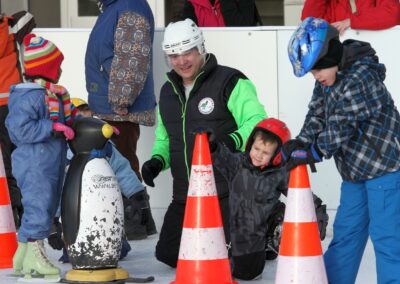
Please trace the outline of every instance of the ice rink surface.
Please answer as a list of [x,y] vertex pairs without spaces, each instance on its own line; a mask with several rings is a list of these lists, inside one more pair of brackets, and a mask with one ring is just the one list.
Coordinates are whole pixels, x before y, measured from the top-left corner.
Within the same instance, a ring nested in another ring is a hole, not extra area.
[[[154,249],[159,235],[153,235],[144,240],[136,241],[129,241],[132,249],[126,258],[119,262],[119,265],[129,271],[131,277],[140,277],[155,276],[154,283],[168,284],[175,280],[175,270],[157,261],[154,256]],[[370,241],[366,248],[357,279],[356,284],[376,284],[375,259],[373,249]],[[265,267],[261,280],[247,281],[238,281],[238,283],[267,284],[274,283],[277,261],[267,261]],[[56,262],[61,255],[61,251],[56,251],[47,246],[47,251],[50,258],[57,266],[61,268],[63,274],[72,268],[70,264],[63,264]],[[20,283],[14,278],[6,276],[13,272],[11,269],[0,269],[0,283],[5,284]],[[332,225],[335,211],[330,211],[330,221],[327,233],[327,238],[321,243],[325,251],[332,237]],[[158,230],[160,229],[165,209],[152,209],[153,214]]]

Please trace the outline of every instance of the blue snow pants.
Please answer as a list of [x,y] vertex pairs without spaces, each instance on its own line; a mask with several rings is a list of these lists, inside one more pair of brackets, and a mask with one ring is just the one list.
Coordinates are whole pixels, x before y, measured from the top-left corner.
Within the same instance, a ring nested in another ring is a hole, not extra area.
[[351,284],[355,283],[359,267],[369,235],[373,244],[376,258],[377,280],[378,284],[400,283],[400,170],[380,177],[361,182],[342,182],[340,202],[333,227],[333,238],[324,256],[328,279],[330,284]]

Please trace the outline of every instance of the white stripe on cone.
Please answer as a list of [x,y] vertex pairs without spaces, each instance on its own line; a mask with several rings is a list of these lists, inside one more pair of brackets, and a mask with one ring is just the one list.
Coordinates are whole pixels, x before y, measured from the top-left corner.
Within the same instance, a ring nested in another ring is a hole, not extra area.
[[215,196],[217,195],[215,182],[213,173],[213,169],[212,165],[192,165],[191,172],[190,183],[189,185],[188,196]]
[[[322,256],[302,257],[290,257],[279,255],[279,258],[276,275],[277,275],[275,283],[282,283],[321,284],[328,284],[325,268]],[[318,267],[321,271],[318,272],[314,270],[318,269]],[[288,267],[293,268],[288,271]]]
[[180,247],[179,254],[179,259],[186,260],[208,260],[225,259],[228,257],[223,228],[219,227],[217,228],[183,228]]
[[285,222],[316,222],[316,216],[314,208],[315,208],[313,201],[312,192],[310,189],[294,188],[290,188],[289,191],[286,204],[290,204],[292,206],[286,206],[285,215],[285,219],[284,217]]
[[16,231],[15,227],[14,220],[12,212],[11,207],[10,205],[0,205],[0,217],[1,215],[0,222],[0,234],[7,233],[15,232]]

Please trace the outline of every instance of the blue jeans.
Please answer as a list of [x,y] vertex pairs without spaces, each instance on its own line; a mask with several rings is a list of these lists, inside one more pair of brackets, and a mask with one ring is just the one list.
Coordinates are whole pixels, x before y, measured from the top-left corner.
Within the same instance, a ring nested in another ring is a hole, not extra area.
[[400,283],[400,170],[380,177],[360,182],[342,182],[340,202],[333,227],[333,238],[324,257],[329,283],[334,284],[351,284],[355,282],[362,257],[369,235],[373,244],[376,257],[377,279],[378,284]]

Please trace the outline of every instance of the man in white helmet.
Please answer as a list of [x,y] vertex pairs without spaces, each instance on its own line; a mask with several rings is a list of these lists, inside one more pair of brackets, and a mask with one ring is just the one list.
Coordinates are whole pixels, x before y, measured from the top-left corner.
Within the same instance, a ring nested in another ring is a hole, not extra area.
[[[194,140],[193,130],[206,127],[212,129],[217,140],[223,143],[232,151],[240,151],[246,148],[244,144],[256,124],[266,117],[264,107],[258,100],[255,87],[251,81],[240,71],[224,66],[218,65],[216,57],[212,54],[205,51],[203,34],[192,20],[187,19],[179,22],[169,24],[165,30],[162,46],[168,64],[172,69],[167,75],[167,81],[163,86],[161,90],[158,108],[158,122],[155,141],[153,146],[151,159],[144,163],[142,169],[142,175],[146,184],[153,187],[154,181],[160,171],[170,168],[173,179],[173,197],[165,216],[155,254],[158,260],[172,267],[176,267],[178,257],[189,178]],[[214,168],[215,179],[224,224],[225,238],[229,243],[229,218],[228,185],[221,173]]]

